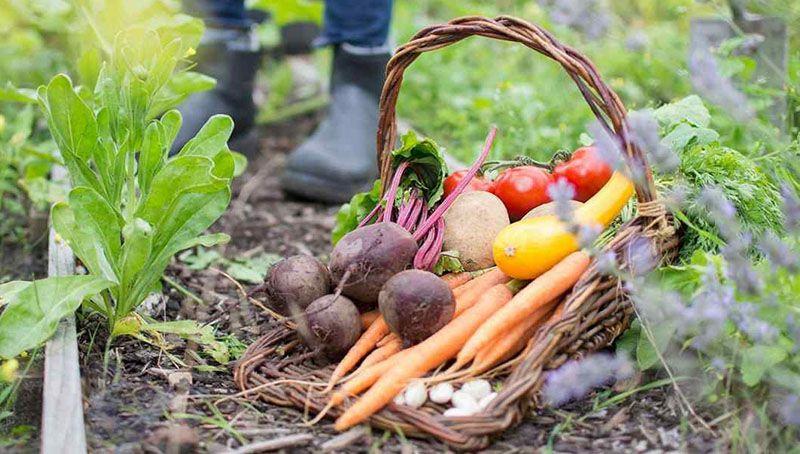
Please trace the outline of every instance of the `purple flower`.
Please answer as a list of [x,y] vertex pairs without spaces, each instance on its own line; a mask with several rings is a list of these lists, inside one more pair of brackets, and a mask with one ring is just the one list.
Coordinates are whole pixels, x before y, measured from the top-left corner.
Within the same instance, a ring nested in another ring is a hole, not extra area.
[[783,199],[783,211],[785,218],[785,225],[788,232],[800,233],[800,200],[792,189],[785,185],[781,188],[781,192]]
[[692,83],[696,91],[715,104],[723,108],[733,117],[741,122],[747,122],[756,115],[749,103],[746,96],[736,88],[731,79],[723,75],[720,70],[719,65],[712,53],[704,49],[694,50],[690,55],[688,64]]
[[596,353],[579,360],[571,360],[548,374],[542,393],[544,400],[551,405],[559,406],[571,400],[581,398],[597,387],[628,378],[633,375],[634,369],[629,359],[623,355],[613,355],[605,353]]
[[625,46],[627,50],[634,52],[641,52],[645,50],[649,45],[649,38],[645,32],[641,29],[637,29],[629,33],[626,37],[625,42]]
[[793,340],[794,347],[793,348],[793,352],[796,353],[800,350],[800,323],[797,322],[793,314],[789,314],[786,319],[787,330],[791,339]]
[[788,396],[780,401],[779,410],[781,417],[786,424],[796,425],[800,425],[800,396],[794,394]]
[[587,128],[594,140],[594,145],[597,149],[602,159],[613,169],[618,170],[624,167],[623,153],[620,142],[618,137],[609,133],[598,121],[594,121]]
[[632,112],[627,116],[627,121],[632,142],[647,154],[648,160],[655,166],[657,170],[663,173],[667,173],[675,171],[680,164],[680,158],[672,150],[661,143],[658,123],[650,110]]
[[555,183],[550,185],[547,189],[547,194],[555,203],[555,209],[558,219],[567,224],[572,223],[573,219],[573,208],[570,202],[574,199],[575,193],[575,189],[574,185],[564,178],[559,178]]
[[591,249],[593,247],[594,243],[598,237],[602,232],[602,228],[596,224],[583,224],[579,226],[577,233],[578,242],[581,248],[587,249]]
[[615,254],[609,251],[605,251],[598,254],[595,259],[598,272],[603,275],[613,275],[617,273],[618,267],[616,260]]
[[567,26],[577,30],[584,34],[589,38],[596,39],[605,35],[611,23],[611,17],[600,0],[540,0],[539,3],[549,10],[550,19],[555,23]]
[[646,274],[653,270],[658,265],[659,261],[658,254],[650,240],[642,236],[638,236],[626,245],[625,254],[626,260],[631,274],[635,276],[641,276]]
[[793,271],[797,270],[798,264],[798,257],[793,252],[789,246],[779,239],[777,235],[772,231],[767,231],[761,239],[759,243],[759,247],[771,264]]
[[736,220],[736,208],[731,201],[726,198],[724,193],[719,188],[712,186],[707,186],[701,190],[699,200],[711,213],[718,222],[722,220]]

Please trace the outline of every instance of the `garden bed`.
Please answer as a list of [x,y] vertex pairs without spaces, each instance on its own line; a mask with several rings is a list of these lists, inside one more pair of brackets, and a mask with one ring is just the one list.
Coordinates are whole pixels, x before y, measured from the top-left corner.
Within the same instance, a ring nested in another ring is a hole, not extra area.
[[[267,405],[237,395],[230,367],[221,367],[198,352],[198,346],[174,336],[164,337],[169,355],[161,348],[127,336],[116,339],[104,373],[104,327],[100,320],[84,319],[79,323],[82,374],[86,404],[87,443],[92,451],[160,446],[176,443],[196,444],[201,451],[214,452],[264,440],[283,439],[292,446],[319,450],[338,435],[327,420],[312,427],[306,426],[301,411]],[[265,252],[284,256],[306,252],[323,258],[330,249],[328,238],[336,208],[284,198],[277,180],[287,152],[313,129],[316,115],[265,129],[261,142],[263,156],[252,160],[247,173],[238,180],[230,210],[214,228],[231,234],[233,241],[218,250],[226,258],[246,257]],[[636,394],[634,398],[595,411],[595,407],[613,395],[611,391],[599,393],[597,397],[531,418],[493,443],[493,450],[525,450],[549,444],[559,451],[598,449],[687,449],[703,451],[711,449],[711,441],[700,436],[681,433],[681,414],[665,387]],[[204,301],[204,305],[172,286],[164,285],[166,299],[148,312],[157,320],[193,319],[216,326],[218,336],[232,335],[245,346],[262,334],[269,319],[260,308],[243,299],[238,284],[214,267],[195,271],[180,261],[169,268],[167,276]],[[337,439],[331,443],[347,442],[347,450],[365,451],[373,446],[392,451],[441,451],[443,446],[429,441],[405,441],[400,437],[367,432],[350,440]],[[187,374],[170,356],[195,367]],[[627,389],[621,383],[617,390]]]

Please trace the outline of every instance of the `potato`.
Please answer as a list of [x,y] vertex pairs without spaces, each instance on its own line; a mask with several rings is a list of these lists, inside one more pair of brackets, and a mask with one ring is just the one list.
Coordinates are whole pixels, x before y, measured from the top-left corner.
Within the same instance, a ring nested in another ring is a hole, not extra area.
[[[540,216],[556,215],[556,202],[549,202],[538,206],[529,211],[522,219],[527,219]],[[572,200],[568,201],[574,211],[577,209],[584,204],[581,201]]]
[[458,252],[462,264],[467,272],[486,268],[494,265],[492,247],[495,236],[510,223],[508,213],[502,201],[496,195],[483,191],[474,191],[460,194],[453,204],[444,215],[445,226],[443,250],[454,250]]

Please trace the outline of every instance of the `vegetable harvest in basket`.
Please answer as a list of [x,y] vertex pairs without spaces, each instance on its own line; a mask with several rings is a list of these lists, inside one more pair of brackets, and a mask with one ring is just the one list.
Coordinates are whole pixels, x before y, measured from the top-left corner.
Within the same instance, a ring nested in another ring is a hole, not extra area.
[[[633,194],[633,184],[620,172],[613,172],[593,147],[584,147],[555,165],[542,166],[523,160],[507,163],[485,162],[497,133],[492,127],[479,156],[470,168],[449,175],[441,152],[433,141],[408,133],[391,156],[394,173],[386,188],[377,183],[370,192],[357,195],[339,211],[329,267],[308,256],[293,256],[273,267],[264,283],[253,292],[265,291],[274,310],[292,318],[302,339],[322,356],[337,362],[324,392],[329,394],[329,408],[361,395],[335,422],[339,431],[361,422],[394,400],[417,407],[427,400],[422,376],[455,360],[446,371],[423,380],[446,382],[451,377],[474,377],[520,354],[541,326],[558,320],[564,295],[569,292],[590,264],[590,255],[580,249],[575,226],[563,223],[554,209],[547,191],[553,184],[568,185],[576,196],[574,216],[576,226],[604,230],[619,214]],[[440,387],[434,394],[439,402],[456,405],[448,415],[466,415],[481,408],[477,401],[488,397],[488,392],[470,402],[469,411],[459,406],[466,398],[458,390],[445,400]]]

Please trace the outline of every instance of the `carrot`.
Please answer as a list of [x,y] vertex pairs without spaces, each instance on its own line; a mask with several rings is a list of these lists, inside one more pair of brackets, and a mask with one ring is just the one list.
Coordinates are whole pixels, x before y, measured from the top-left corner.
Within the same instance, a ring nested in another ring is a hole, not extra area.
[[509,304],[499,310],[484,322],[466,343],[459,353],[456,361],[456,365],[464,365],[474,358],[478,351],[490,343],[502,333],[513,328],[516,324],[528,317],[572,287],[588,267],[590,260],[588,253],[580,251],[569,255],[548,271],[539,276],[518,293]]
[[408,350],[404,350],[389,358],[365,368],[343,383],[339,390],[334,392],[330,400],[329,405],[339,405],[347,396],[356,395],[373,385],[380,377],[390,369],[393,365]]
[[470,281],[473,277],[470,272],[461,272],[457,273],[451,273],[441,276],[441,279],[449,285],[451,289],[455,288]]
[[471,293],[480,289],[477,293],[482,293],[495,285],[504,283],[509,281],[511,279],[496,267],[495,267],[485,272],[466,283],[453,289],[453,295],[457,298],[466,293]]
[[390,335],[385,337],[392,337],[389,341],[382,346],[376,349],[366,356],[362,362],[360,368],[364,368],[377,363],[389,357],[402,350],[402,343],[401,339],[394,335]]
[[330,391],[338,380],[345,376],[362,358],[368,354],[383,337],[389,333],[389,328],[382,316],[379,316],[360,337],[350,349],[339,363],[332,373],[327,387],[324,392]]
[[380,313],[377,309],[372,311],[365,312],[361,314],[362,330],[367,330],[372,323],[380,316]]
[[488,290],[497,285],[508,283],[511,279],[495,268],[490,271],[457,288],[456,290],[463,289],[459,292],[454,291],[454,295],[456,299],[456,306],[453,317],[457,317],[466,310],[472,307]]
[[376,347],[382,347],[387,344],[395,340],[395,339],[399,339],[398,336],[393,333],[390,333],[385,336],[377,343],[376,342]]
[[[337,381],[354,368],[356,364],[370,352],[390,331],[383,317],[379,316],[366,330],[333,371],[325,392],[330,391]],[[507,282],[511,279],[495,268],[493,268],[456,289],[464,289],[456,298],[456,305],[454,317],[473,305],[478,298],[494,285]]]
[[[551,314],[552,305],[548,304],[527,318],[521,323],[517,324],[513,329],[504,333],[480,350],[474,359],[469,371],[469,375],[478,375],[507,360],[524,349],[528,342],[536,333],[542,325],[542,321],[546,316],[551,315],[546,323],[550,323],[555,317],[555,312]],[[560,314],[560,304],[556,310]]]
[[363,421],[389,403],[413,378],[417,378],[455,356],[463,345],[487,317],[498,310],[513,297],[513,289],[506,285],[495,285],[481,297],[477,303],[458,317],[452,320],[440,330],[422,342],[398,354],[400,357],[388,359],[392,367],[359,399],[338,418],[335,424],[337,430],[344,430]]

